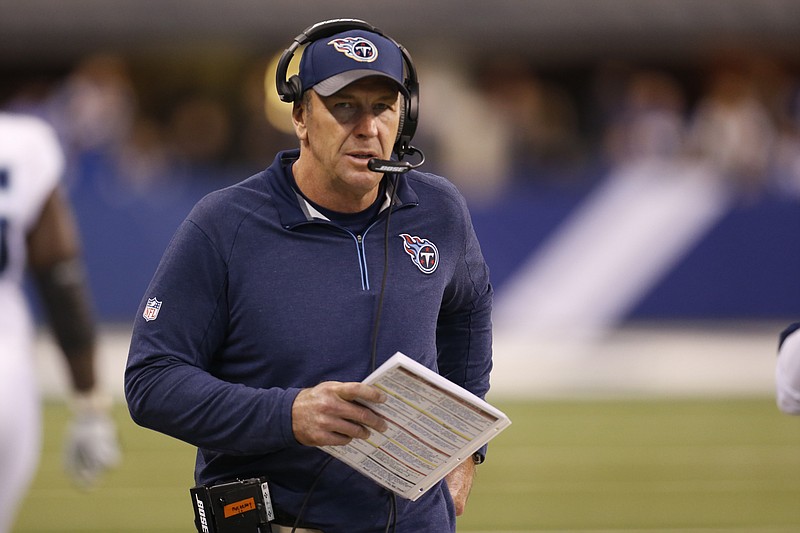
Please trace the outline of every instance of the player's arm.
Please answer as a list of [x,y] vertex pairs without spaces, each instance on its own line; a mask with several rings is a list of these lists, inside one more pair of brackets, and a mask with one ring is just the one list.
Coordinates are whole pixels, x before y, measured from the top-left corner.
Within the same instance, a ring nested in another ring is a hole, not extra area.
[[116,430],[110,415],[110,401],[97,385],[95,362],[96,337],[86,278],[82,261],[79,235],[70,204],[60,189],[56,188],[45,203],[38,222],[28,236],[28,263],[35,279],[55,337],[66,360],[74,393],[72,400],[74,417],[70,425],[65,451],[66,468],[76,483],[83,486],[92,484],[101,473],[118,462],[120,454],[116,436]]
[[71,383],[76,393],[85,394],[95,390],[96,380],[94,361],[95,355],[95,331],[83,265],[80,255],[81,250],[77,227],[71,208],[62,191],[57,187],[47,199],[38,222],[28,236],[28,261],[55,337],[66,359],[70,373]]
[[780,410],[788,414],[800,415],[800,322],[793,324],[785,329],[780,336],[778,359],[776,369],[776,394],[777,404]]

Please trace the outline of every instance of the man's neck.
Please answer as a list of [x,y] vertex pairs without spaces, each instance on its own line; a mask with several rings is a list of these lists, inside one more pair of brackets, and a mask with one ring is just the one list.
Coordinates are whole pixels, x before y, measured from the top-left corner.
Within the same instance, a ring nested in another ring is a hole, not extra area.
[[292,166],[292,172],[296,185],[304,196],[316,204],[330,210],[341,213],[358,213],[370,207],[376,200],[380,187],[376,187],[362,195],[335,187],[332,181],[315,175],[303,163],[303,159],[301,156]]

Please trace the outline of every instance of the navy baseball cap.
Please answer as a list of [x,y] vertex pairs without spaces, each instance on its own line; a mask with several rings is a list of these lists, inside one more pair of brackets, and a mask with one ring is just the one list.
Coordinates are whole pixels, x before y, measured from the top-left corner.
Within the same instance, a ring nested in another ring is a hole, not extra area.
[[330,96],[351,83],[369,76],[381,76],[395,81],[403,95],[409,96],[404,84],[404,62],[401,50],[393,41],[378,34],[362,30],[351,30],[314,41],[307,46],[302,56],[299,69],[299,75],[303,89],[313,88],[320,96]]

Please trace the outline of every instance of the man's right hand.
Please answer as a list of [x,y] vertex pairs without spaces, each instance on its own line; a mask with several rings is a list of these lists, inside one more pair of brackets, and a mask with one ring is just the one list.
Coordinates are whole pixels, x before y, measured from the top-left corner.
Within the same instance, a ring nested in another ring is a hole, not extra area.
[[295,438],[302,444],[310,446],[345,445],[355,438],[366,439],[370,434],[370,429],[380,432],[387,430],[386,420],[368,408],[354,401],[359,400],[375,403],[383,403],[386,399],[385,394],[374,386],[353,382],[337,382],[331,381],[321,383],[312,388],[302,390],[297,396],[292,407],[292,425]]

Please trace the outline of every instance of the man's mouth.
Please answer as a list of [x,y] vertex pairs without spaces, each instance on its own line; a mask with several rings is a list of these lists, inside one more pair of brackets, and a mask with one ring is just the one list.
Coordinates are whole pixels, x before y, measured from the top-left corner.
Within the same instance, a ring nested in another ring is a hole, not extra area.
[[357,159],[368,160],[377,157],[375,154],[371,153],[364,153],[358,152],[360,153],[352,153],[348,154],[348,155]]

